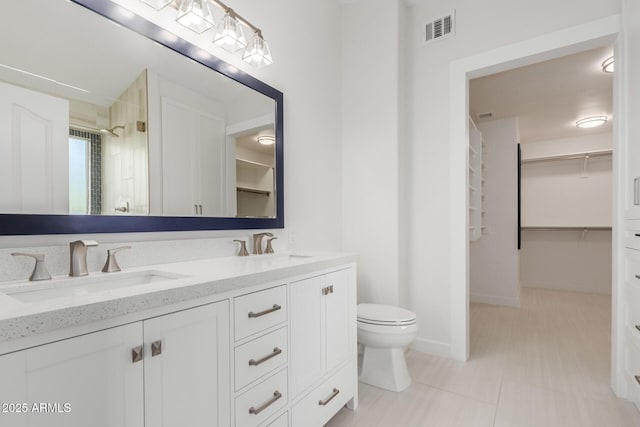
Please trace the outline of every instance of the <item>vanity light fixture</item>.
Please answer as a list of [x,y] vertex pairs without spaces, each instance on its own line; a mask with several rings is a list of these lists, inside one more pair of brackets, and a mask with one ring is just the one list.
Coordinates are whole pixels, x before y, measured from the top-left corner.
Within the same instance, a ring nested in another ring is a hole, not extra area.
[[[218,25],[213,40],[214,44],[232,53],[244,49],[242,59],[248,63],[258,67],[272,64],[273,60],[267,43],[264,38],[260,29],[238,14],[220,0],[140,0],[146,4],[159,10],[169,5],[178,9],[176,21],[199,34],[203,33],[216,25],[209,5],[214,4],[224,11],[224,16]],[[253,36],[247,45],[242,25],[248,28],[253,32]]]
[[208,0],[183,0],[180,4],[177,16],[176,21],[186,27],[199,34],[212,28],[215,24],[213,19],[213,15],[210,9]]
[[174,0],[141,0],[141,1],[157,10],[160,10],[169,5]]
[[247,45],[243,30],[233,10],[229,8],[226,13],[222,21],[219,25],[214,37],[214,43],[224,49],[232,53],[247,46]]
[[603,61],[601,65],[602,65],[602,68],[603,72],[609,73],[613,73],[614,71],[614,56],[611,56]]
[[594,116],[581,119],[576,122],[576,126],[579,128],[590,128],[597,127],[603,125],[607,122],[607,116]]
[[257,140],[260,144],[265,145],[273,145],[275,142],[275,137],[270,135],[259,135],[257,138]]

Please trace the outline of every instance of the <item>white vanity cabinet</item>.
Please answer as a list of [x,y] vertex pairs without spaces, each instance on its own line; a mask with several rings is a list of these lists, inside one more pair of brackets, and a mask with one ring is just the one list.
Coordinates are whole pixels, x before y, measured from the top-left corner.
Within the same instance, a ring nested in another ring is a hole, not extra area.
[[353,398],[356,385],[356,328],[355,281],[353,269],[345,269],[290,283],[291,330],[290,339],[290,389],[295,401],[292,411],[292,426],[304,426],[323,425],[346,403]]
[[[75,426],[110,427],[115,426],[140,427],[144,425],[144,402],[143,363],[132,363],[132,349],[142,345],[143,332],[141,323],[134,323],[56,342],[0,356],[0,401],[4,407],[0,409],[0,425],[16,427],[68,427]],[[57,407],[47,407],[48,403]]]
[[[0,413],[0,425],[42,427],[102,427],[211,426],[227,427],[230,423],[229,380],[229,317],[228,300],[55,342],[0,356],[0,401],[9,404],[27,404],[24,413]],[[34,412],[33,403],[43,405],[44,413]],[[11,412],[15,412],[14,408],[6,408]]]

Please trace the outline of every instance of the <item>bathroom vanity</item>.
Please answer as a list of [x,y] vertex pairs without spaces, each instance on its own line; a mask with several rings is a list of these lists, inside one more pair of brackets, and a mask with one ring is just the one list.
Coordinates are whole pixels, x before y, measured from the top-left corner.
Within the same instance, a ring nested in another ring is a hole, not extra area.
[[354,255],[343,254],[278,254],[246,257],[233,257],[141,267],[117,273],[93,273],[82,278],[58,278],[42,282],[15,282],[0,286],[0,426],[93,426],[98,427],[179,426],[323,426],[345,403],[354,410],[357,405],[356,287]]

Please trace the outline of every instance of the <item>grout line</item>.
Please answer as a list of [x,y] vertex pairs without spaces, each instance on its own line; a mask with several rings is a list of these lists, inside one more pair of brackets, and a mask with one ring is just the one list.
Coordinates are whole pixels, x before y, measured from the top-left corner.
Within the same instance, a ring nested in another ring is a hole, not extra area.
[[495,427],[497,419],[498,412],[500,404],[504,379],[503,375],[501,378],[500,388],[498,396],[498,399],[496,403],[495,411],[494,416],[493,427]]

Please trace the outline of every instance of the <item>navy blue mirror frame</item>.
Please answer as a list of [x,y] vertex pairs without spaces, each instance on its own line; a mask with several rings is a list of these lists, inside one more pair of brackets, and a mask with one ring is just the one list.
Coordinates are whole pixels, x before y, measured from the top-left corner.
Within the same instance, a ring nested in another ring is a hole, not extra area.
[[201,64],[267,96],[275,101],[276,109],[276,166],[275,170],[276,192],[276,216],[272,218],[178,217],[146,216],[65,215],[15,214],[0,214],[0,235],[74,234],[140,232],[216,230],[284,228],[284,185],[283,124],[283,93],[254,77],[213,56],[203,59],[197,53],[202,49],[182,39],[169,42],[159,36],[165,30],[141,17],[122,18],[128,14],[121,13],[122,7],[109,1],[101,0],[70,0],[85,7]]

